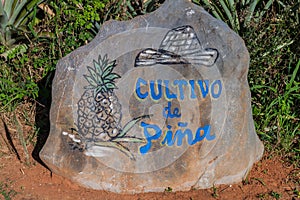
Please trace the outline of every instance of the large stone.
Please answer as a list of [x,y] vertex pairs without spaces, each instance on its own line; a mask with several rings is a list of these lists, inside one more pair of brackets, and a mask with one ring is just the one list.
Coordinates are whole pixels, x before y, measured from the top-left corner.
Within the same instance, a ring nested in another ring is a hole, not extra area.
[[204,9],[184,0],[167,0],[158,10],[150,14],[138,17],[126,22],[110,21],[104,24],[95,39],[90,43],[78,49],[59,61],[53,83],[53,93],[50,119],[51,123],[50,135],[40,155],[45,164],[55,173],[68,178],[81,185],[95,189],[124,193],[154,192],[163,191],[169,187],[176,191],[194,188],[208,188],[218,184],[230,184],[241,181],[247,174],[254,162],[262,157],[263,147],[255,132],[250,103],[250,94],[247,78],[249,63],[249,55],[242,39],[225,24],[209,15]]

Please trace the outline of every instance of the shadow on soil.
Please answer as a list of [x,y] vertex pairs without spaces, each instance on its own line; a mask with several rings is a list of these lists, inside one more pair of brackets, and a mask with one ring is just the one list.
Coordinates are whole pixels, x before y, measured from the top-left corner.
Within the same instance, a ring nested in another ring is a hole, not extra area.
[[32,156],[34,159],[45,167],[48,168],[43,162],[40,158],[39,154],[45,143],[49,135],[50,129],[50,120],[49,116],[50,116],[51,97],[52,81],[54,77],[55,71],[52,71],[43,79],[38,83],[39,89],[39,96],[37,100],[38,102],[36,108],[35,125],[38,130],[37,141],[34,149],[32,153]]

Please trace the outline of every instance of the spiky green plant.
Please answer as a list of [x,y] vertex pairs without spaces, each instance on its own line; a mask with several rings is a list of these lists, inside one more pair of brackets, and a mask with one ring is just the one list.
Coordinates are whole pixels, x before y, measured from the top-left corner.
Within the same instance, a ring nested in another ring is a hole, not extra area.
[[247,26],[254,17],[257,21],[257,22],[261,20],[265,13],[270,7],[273,4],[274,0],[261,1],[259,0],[243,0],[239,1],[229,0],[193,0],[194,3],[198,4],[202,4],[206,6],[212,13],[215,17],[223,21],[228,23],[234,31],[239,32],[243,27]]
[[0,40],[1,44],[7,47],[11,47],[19,38],[21,36],[17,33],[20,31],[25,31],[27,27],[26,26],[27,24],[30,20],[34,13],[34,8],[41,3],[45,1],[46,0],[21,0],[23,1],[17,0],[2,0],[0,3]]

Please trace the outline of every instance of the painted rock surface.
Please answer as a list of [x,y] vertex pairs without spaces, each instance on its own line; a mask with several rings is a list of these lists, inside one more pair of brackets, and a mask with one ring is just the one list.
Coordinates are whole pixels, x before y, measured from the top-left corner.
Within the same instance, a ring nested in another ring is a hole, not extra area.
[[183,0],[167,0],[156,12],[125,22],[110,21],[104,24],[95,39],[87,45],[78,49],[59,61],[53,84],[53,93],[50,117],[51,129],[47,142],[40,153],[40,157],[53,172],[68,178],[85,187],[122,193],[157,192],[169,187],[176,191],[194,188],[208,188],[216,184],[229,184],[241,181],[247,174],[254,162],[262,157],[263,147],[255,132],[250,103],[250,94],[247,78],[249,63],[249,55],[242,39],[222,22],[215,19],[200,7]]

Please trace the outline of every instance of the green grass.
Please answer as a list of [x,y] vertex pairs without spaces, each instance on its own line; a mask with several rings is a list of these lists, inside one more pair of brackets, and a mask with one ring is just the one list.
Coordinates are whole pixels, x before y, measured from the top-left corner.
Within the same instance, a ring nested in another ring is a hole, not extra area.
[[298,140],[300,136],[300,121],[299,110],[296,103],[300,101],[300,83],[295,80],[297,73],[299,75],[300,59],[297,64],[294,68],[292,75],[285,80],[285,87],[278,87],[281,85],[271,86],[266,84],[262,85],[253,85],[251,88],[252,92],[261,93],[261,97],[265,91],[267,91],[266,95],[273,97],[265,104],[258,104],[254,106],[253,114],[256,119],[256,125],[257,131],[261,138],[263,140],[267,142],[267,148],[272,149],[275,145],[275,147],[280,149],[286,153],[294,154],[296,160],[299,160],[299,154],[300,150]]
[[0,196],[1,198],[1,194],[5,200],[9,200],[13,199],[13,197],[18,193],[15,190],[11,189],[10,188],[10,184],[12,183],[7,184],[9,183],[4,183],[0,182]]
[[[268,153],[274,153],[279,154],[288,161],[299,167],[300,153],[300,146],[299,142],[300,136],[300,107],[298,106],[300,102],[300,71],[299,67],[300,63],[300,46],[298,38],[300,38],[298,14],[300,7],[294,6],[300,3],[298,0],[292,0],[289,5],[279,5],[275,2],[265,16],[258,24],[250,23],[249,27],[240,33],[243,38],[249,51],[251,59],[248,78],[251,89],[252,99],[253,116],[257,133],[263,142]],[[298,11],[293,10],[297,7]]]
[[276,199],[280,199],[282,195],[281,194],[276,192],[277,191],[271,191],[269,194],[270,196],[275,198]]

